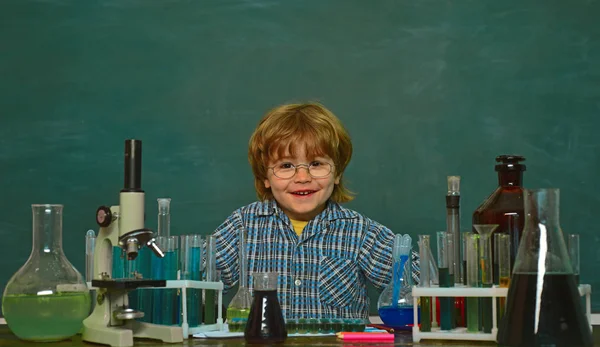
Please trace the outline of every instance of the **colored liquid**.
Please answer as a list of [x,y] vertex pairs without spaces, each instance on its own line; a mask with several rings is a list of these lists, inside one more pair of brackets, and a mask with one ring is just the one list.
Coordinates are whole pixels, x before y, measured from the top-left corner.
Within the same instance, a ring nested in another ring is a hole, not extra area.
[[216,324],[216,313],[217,311],[215,299],[215,291],[206,289],[205,291],[204,322],[206,324]]
[[431,297],[421,297],[421,315],[420,324],[421,322],[420,330],[424,332],[430,332],[431,330]]
[[70,338],[78,333],[83,326],[83,321],[90,313],[91,300],[89,292],[79,292],[75,293],[61,293],[41,296],[35,295],[4,295],[2,302],[2,311],[11,331],[21,339],[33,341],[57,341]]
[[244,332],[246,327],[248,318],[251,309],[228,308],[226,312],[229,330],[231,332]]
[[[455,319],[454,298],[443,297],[439,298],[440,304],[440,325],[442,330],[452,330],[455,326]],[[449,268],[439,268],[439,287],[452,287],[454,283],[453,280],[453,275],[449,274]]]
[[480,328],[479,309],[479,298],[475,297],[467,297],[467,332],[479,332]]
[[[180,302],[177,289],[155,289],[154,291],[153,314],[152,312],[153,323],[164,325],[175,325],[179,323],[179,312],[178,308]],[[176,280],[178,268],[178,251],[170,251],[164,253],[164,258],[154,257],[152,265],[153,269],[153,279]]]
[[[187,294],[187,320],[190,327],[200,326],[202,320],[202,306],[201,308],[202,293],[202,289],[187,289],[186,296]],[[199,281],[201,279],[200,266],[201,247],[191,247],[189,250],[189,273],[185,274],[184,279]]]
[[[379,308],[378,312],[381,319],[386,326],[399,330],[411,330],[414,323],[413,314],[413,306],[400,306],[398,307],[386,306]],[[418,319],[420,319],[420,309],[418,309]]]
[[287,333],[280,305],[278,299],[276,290],[269,290],[263,291],[255,290],[254,297],[244,336],[248,343],[283,343],[287,337]]
[[[592,334],[581,305],[578,291],[573,274],[546,274],[538,285],[538,274],[513,274],[511,281],[507,302],[506,314],[500,325],[498,340],[501,346],[527,346],[584,347],[593,346]],[[542,290],[537,290],[540,285]],[[539,315],[535,313],[539,310]]]
[[198,289],[194,289],[188,288],[186,293],[187,299],[187,320],[189,327],[195,327],[201,325],[201,319],[202,313],[201,302],[202,298],[201,296],[202,290]]

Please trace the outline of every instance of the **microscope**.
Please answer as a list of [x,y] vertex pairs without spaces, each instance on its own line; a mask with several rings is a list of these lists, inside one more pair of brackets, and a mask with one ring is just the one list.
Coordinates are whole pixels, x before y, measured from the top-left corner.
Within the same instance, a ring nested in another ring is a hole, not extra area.
[[84,320],[82,337],[84,341],[115,346],[133,346],[133,337],[156,339],[169,343],[183,342],[182,327],[158,325],[134,320],[143,317],[144,313],[129,307],[128,292],[141,287],[166,287],[166,280],[151,280],[139,278],[127,279],[112,279],[112,259],[113,246],[117,246],[124,250],[129,261],[136,258],[141,247],[149,247],[156,256],[164,258],[164,254],[155,242],[154,234],[150,229],[144,228],[144,192],[141,188],[141,156],[142,152],[141,141],[132,139],[125,141],[125,175],[124,188],[120,193],[120,206],[100,206],[96,211],[96,221],[100,227],[95,247],[92,287],[97,288],[96,305],[91,315]]

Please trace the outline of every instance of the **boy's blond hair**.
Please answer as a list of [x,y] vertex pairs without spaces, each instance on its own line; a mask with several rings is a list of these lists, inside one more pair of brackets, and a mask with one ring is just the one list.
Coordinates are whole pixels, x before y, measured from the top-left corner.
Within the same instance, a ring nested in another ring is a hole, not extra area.
[[352,153],[352,145],[350,137],[339,119],[330,111],[322,105],[317,103],[305,103],[303,104],[287,104],[276,107],[267,113],[260,122],[251,137],[249,143],[248,157],[255,179],[255,189],[260,200],[266,200],[274,198],[271,190],[265,187],[264,182],[267,177],[269,160],[283,157],[288,149],[291,155],[295,155],[299,144],[305,145],[305,152],[308,158],[326,155],[333,159],[334,167],[332,173],[341,180],[335,186],[330,199],[335,202],[341,203],[351,201],[353,197],[351,192],[344,186],[342,178],[343,173],[351,159]]

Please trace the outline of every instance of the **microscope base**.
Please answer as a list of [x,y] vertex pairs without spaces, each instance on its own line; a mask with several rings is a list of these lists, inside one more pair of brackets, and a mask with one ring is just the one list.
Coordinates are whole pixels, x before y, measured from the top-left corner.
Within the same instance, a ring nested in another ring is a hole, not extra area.
[[130,321],[122,326],[105,326],[93,324],[84,321],[84,330],[82,336],[84,341],[108,345],[116,347],[128,347],[133,346],[134,342],[133,337],[155,339],[168,343],[177,343],[183,341],[182,327],[167,326],[148,323],[135,321]]

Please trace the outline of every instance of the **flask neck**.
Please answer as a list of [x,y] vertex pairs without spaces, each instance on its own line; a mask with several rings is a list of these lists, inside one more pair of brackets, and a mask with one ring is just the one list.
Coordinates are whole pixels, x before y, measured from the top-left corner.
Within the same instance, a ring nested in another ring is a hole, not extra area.
[[33,221],[33,240],[32,253],[62,253],[62,215],[63,205],[32,205]]
[[247,287],[247,258],[246,239],[246,235],[245,228],[241,227],[238,232],[238,243],[239,251],[238,249],[239,261],[239,279],[238,284],[240,288]]
[[526,190],[525,193],[524,205],[527,225],[531,223],[548,225],[549,224],[559,226],[559,189],[539,189],[537,190]]
[[506,170],[507,171],[498,171],[498,181],[500,186],[505,187],[521,187],[523,179],[523,171],[511,170],[510,171]]

